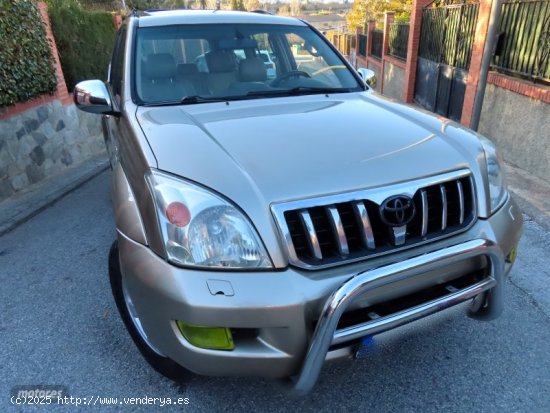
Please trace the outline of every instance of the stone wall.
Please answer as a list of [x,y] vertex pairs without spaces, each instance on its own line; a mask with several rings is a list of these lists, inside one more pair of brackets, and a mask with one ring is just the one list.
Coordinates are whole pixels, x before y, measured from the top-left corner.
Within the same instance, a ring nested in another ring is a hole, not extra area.
[[66,168],[77,164],[105,151],[101,129],[100,116],[83,113],[72,104],[64,105],[58,100],[53,100],[45,104],[32,108],[0,121],[0,202],[27,187],[61,171]]
[[383,90],[383,94],[399,100],[403,100],[405,74],[405,70],[397,65],[391,62],[386,60],[384,63],[384,71]]
[[528,97],[521,94],[492,84],[487,84],[479,128],[479,132],[494,141],[502,151],[506,160],[511,163],[533,174],[546,181],[550,181],[550,103]]

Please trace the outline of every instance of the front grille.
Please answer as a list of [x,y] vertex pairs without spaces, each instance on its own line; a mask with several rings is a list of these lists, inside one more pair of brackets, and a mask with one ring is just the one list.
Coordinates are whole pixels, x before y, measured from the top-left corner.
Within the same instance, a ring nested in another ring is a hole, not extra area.
[[[469,171],[463,170],[434,177],[388,187],[273,205],[272,209],[287,245],[291,263],[304,268],[324,267],[378,256],[451,235],[464,230],[472,224],[476,217],[475,194],[472,178]],[[403,196],[414,204],[415,214],[406,225],[391,226],[382,218],[380,210],[385,201],[395,196]]]

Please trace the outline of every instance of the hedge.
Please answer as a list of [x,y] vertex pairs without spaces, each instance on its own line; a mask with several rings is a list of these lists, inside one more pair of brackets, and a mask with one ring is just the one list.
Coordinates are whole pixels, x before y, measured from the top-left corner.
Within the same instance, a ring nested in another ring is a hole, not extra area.
[[50,47],[46,37],[40,14],[35,4],[30,0],[0,0],[0,107],[12,106],[17,103],[26,101],[44,94],[51,94],[56,90],[57,82]]
[[57,46],[63,72],[68,89],[72,91],[74,85],[80,81],[88,79],[106,79],[108,66],[111,57],[115,36],[115,28],[112,13],[85,10],[74,0],[50,0],[48,9],[53,31]]

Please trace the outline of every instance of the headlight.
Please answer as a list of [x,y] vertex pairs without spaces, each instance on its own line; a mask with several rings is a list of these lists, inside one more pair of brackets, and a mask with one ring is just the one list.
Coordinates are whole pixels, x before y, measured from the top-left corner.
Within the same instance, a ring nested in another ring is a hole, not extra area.
[[203,267],[217,267],[241,269],[252,268],[271,268],[272,264],[255,230],[245,216],[233,205],[219,196],[195,184],[158,171],[149,171],[145,176],[154,199],[159,226],[167,258],[170,262],[181,265]]
[[490,202],[490,209],[492,213],[500,207],[506,198],[507,191],[503,171],[502,172],[503,159],[493,143],[486,138],[480,137],[480,139],[484,149],[488,175]]

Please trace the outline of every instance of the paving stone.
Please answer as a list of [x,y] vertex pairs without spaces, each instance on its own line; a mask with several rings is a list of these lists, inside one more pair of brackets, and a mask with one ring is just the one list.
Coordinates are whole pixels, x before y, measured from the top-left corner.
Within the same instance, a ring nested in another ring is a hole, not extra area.
[[9,152],[13,159],[17,159],[16,158],[19,152],[19,146],[18,142],[10,139],[9,138],[6,142],[6,147],[3,149],[6,150]]
[[25,130],[29,133],[34,131],[39,128],[39,124],[38,120],[34,119],[28,119],[23,122],[24,124]]
[[58,166],[56,164],[51,158],[47,157],[43,165],[42,166],[43,169],[46,174],[47,175],[51,174],[53,170]]
[[20,139],[27,133],[24,127],[20,128],[16,133],[17,139]]
[[47,139],[54,138],[57,134],[57,133],[49,122],[44,122],[37,131],[45,135]]
[[6,146],[4,149],[0,148],[0,166],[6,166],[6,167],[11,164],[14,160],[12,156],[8,150]]
[[47,106],[42,106],[37,109],[38,122],[41,123],[48,119],[49,113]]
[[9,177],[14,176],[21,172],[22,171],[14,161],[13,161],[7,165],[7,173]]
[[2,179],[0,179],[0,199],[4,199],[11,196],[14,192],[14,190],[11,184],[9,179],[6,177]]
[[25,172],[25,169],[28,164],[32,162],[32,160],[29,154],[25,155],[21,154],[19,154],[15,160],[15,168],[10,172],[10,176],[14,176]]
[[26,187],[29,183],[26,173],[22,173],[22,174],[17,175],[12,178],[11,183],[12,186],[15,191],[18,191]]
[[63,120],[61,118],[57,123],[55,130],[56,131],[58,132],[64,129],[65,128],[65,124]]
[[24,156],[28,156],[36,145],[37,143],[34,138],[30,135],[26,135],[19,141],[15,140],[15,145],[10,145],[13,150],[16,146],[14,154],[16,156],[20,155]]
[[43,163],[45,159],[45,155],[43,150],[41,146],[36,146],[32,151],[30,154],[31,159],[39,166]]
[[35,141],[39,146],[43,146],[47,141],[47,137],[42,133],[38,132],[34,132],[33,131],[32,136]]
[[61,156],[61,162],[66,166],[68,166],[72,164],[73,163],[73,159],[71,153],[65,148],[63,148]]
[[45,175],[43,170],[41,168],[34,164],[28,164],[26,168],[26,172],[29,182],[32,184],[44,179]]

